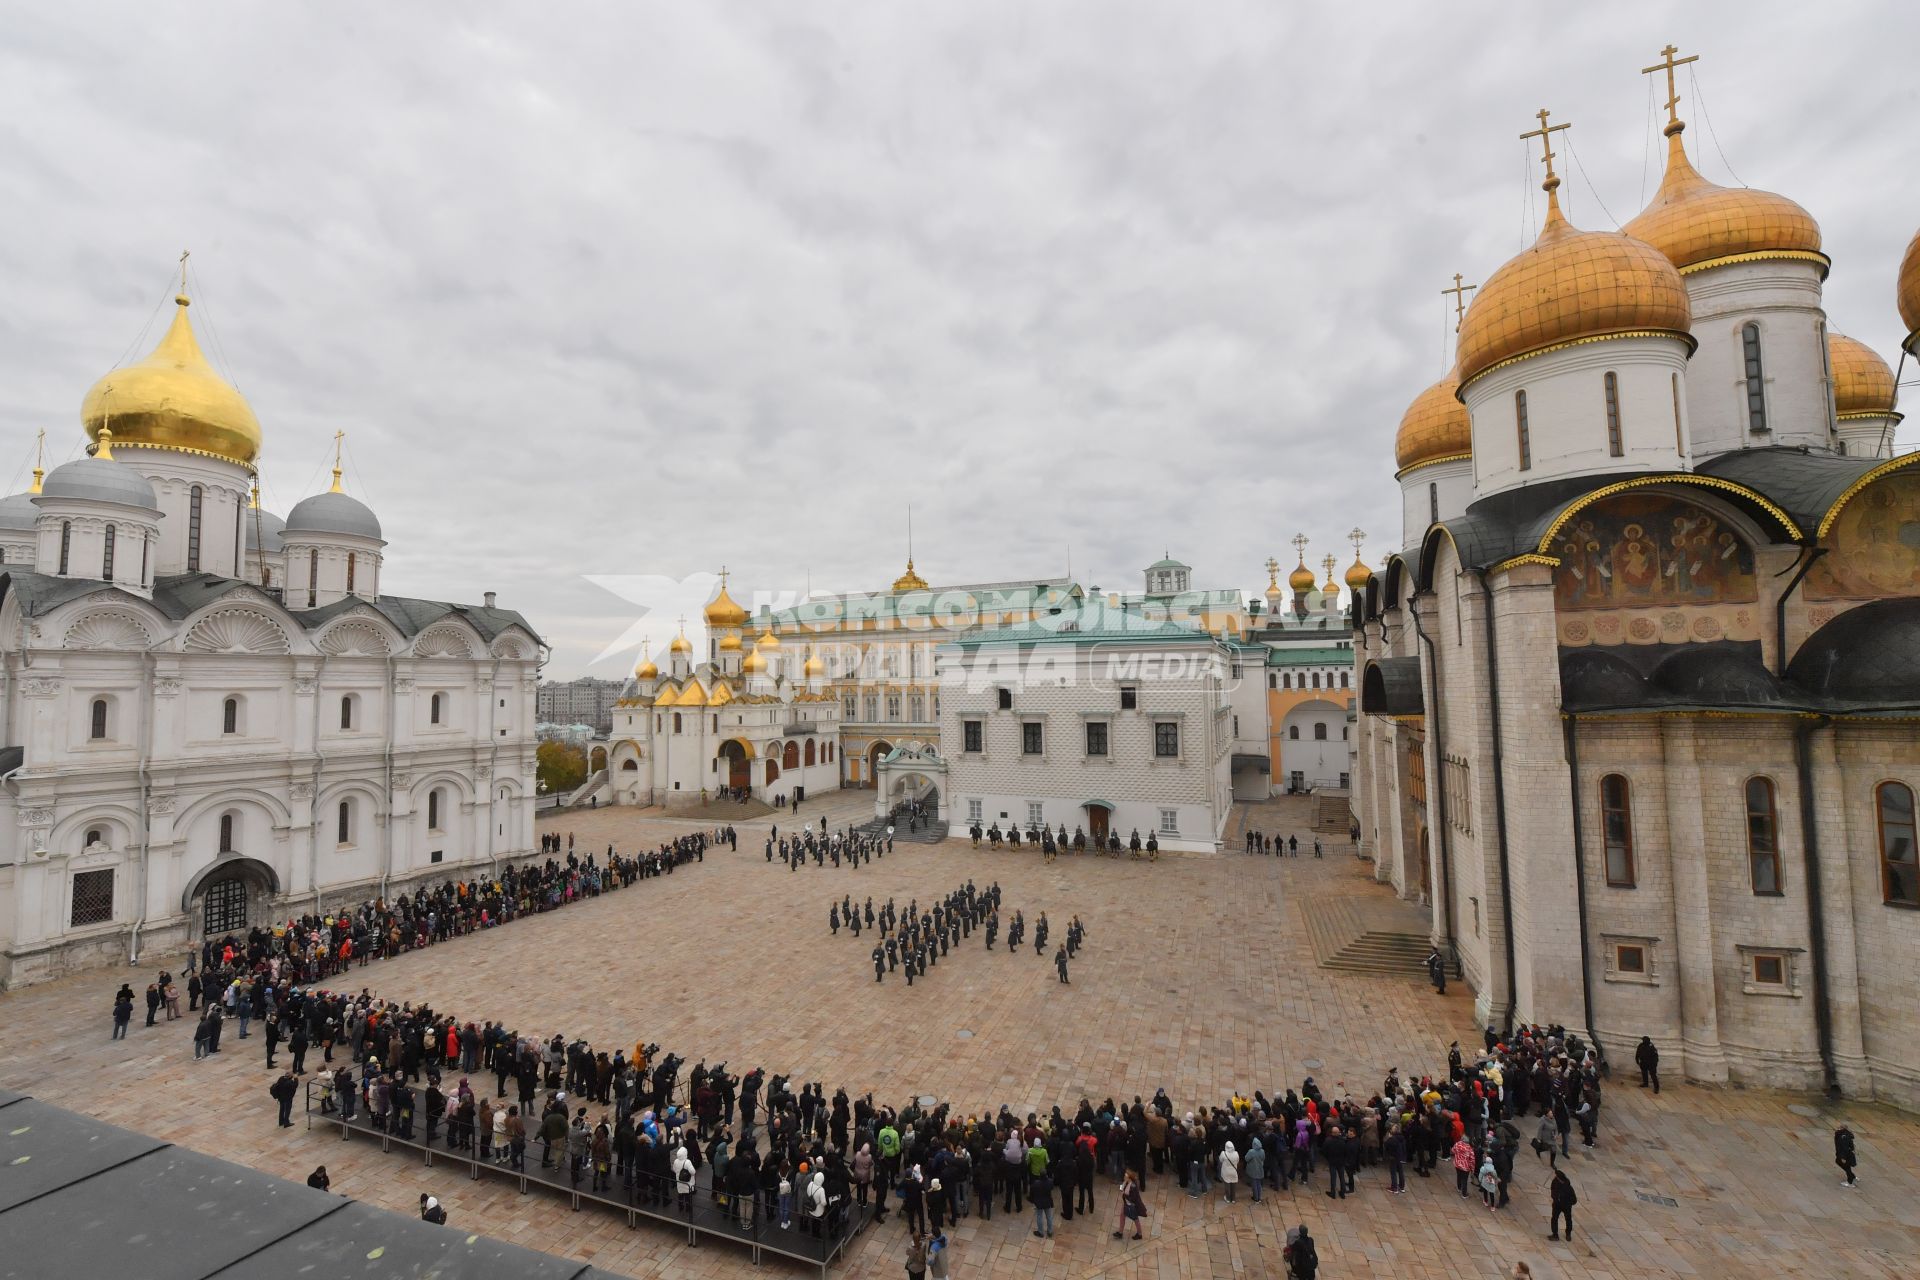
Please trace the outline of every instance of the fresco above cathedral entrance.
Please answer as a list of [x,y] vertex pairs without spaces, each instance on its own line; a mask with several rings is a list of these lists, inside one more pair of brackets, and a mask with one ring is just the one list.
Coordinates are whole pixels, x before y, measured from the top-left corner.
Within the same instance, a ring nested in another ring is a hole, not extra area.
[[1867,487],[1842,509],[1826,540],[1828,551],[1809,569],[1803,589],[1809,600],[1863,600],[1912,593],[1920,584],[1920,475],[1910,470],[1887,476]]
[[1562,646],[1671,643],[1758,639],[1759,615],[1753,550],[1718,514],[1682,498],[1656,492],[1622,495],[1581,511],[1557,533],[1551,550],[1561,561],[1554,578],[1559,640]]

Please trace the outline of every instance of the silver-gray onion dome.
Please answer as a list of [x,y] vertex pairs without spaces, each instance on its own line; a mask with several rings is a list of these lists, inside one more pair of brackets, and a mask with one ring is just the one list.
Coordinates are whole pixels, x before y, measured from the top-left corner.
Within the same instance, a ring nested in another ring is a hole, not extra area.
[[44,479],[41,497],[109,502],[154,511],[158,510],[155,492],[149,482],[134,469],[116,461],[97,457],[84,457],[64,464],[52,470]]
[[381,536],[381,527],[373,512],[365,504],[342,492],[326,492],[305,498],[292,508],[282,530],[282,538],[289,540],[302,533],[343,534],[379,540]]

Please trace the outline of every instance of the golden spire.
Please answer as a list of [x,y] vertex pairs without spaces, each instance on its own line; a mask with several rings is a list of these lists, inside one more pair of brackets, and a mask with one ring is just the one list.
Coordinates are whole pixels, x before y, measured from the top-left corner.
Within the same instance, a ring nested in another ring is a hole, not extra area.
[[1642,69],[1642,74],[1650,74],[1661,71],[1665,72],[1669,96],[1665,105],[1669,112],[1669,121],[1662,132],[1670,138],[1675,137],[1686,128],[1677,113],[1678,96],[1674,71],[1680,66],[1698,61],[1699,54],[1676,59],[1677,48],[1670,44],[1661,51],[1663,61]]
[[1541,186],[1548,196],[1548,211],[1543,233],[1557,225],[1565,225],[1565,219],[1558,205],[1557,192],[1560,180],[1553,167],[1553,161],[1556,155],[1551,146],[1551,134],[1569,129],[1570,123],[1548,125],[1549,110],[1543,107],[1535,114],[1541,123],[1541,128],[1521,134],[1521,140],[1541,138],[1546,176]]
[[251,487],[251,494],[249,506],[251,510],[258,510],[260,505],[259,498],[259,485],[257,475],[253,480]]
[[1312,589],[1314,585],[1314,574],[1304,565],[1304,551],[1309,541],[1304,533],[1297,533],[1291,541],[1295,547],[1300,560],[1295,570],[1290,573],[1289,586],[1297,594],[1301,594]]
[[1453,275],[1454,287],[1441,290],[1442,296],[1453,295],[1456,314],[1455,334],[1458,333],[1466,311],[1466,294],[1477,289],[1478,285],[1464,285],[1462,272]]
[[33,480],[30,492],[36,494],[42,493],[42,482],[44,478],[44,447],[45,429],[38,431],[36,447],[36,463],[33,473]]
[[330,493],[342,493],[342,444],[344,436],[344,430],[337,430],[334,437],[335,449],[335,456],[332,471],[332,483]]
[[113,433],[110,427],[102,426],[98,433],[96,447],[94,456],[98,459],[113,461],[112,448]]

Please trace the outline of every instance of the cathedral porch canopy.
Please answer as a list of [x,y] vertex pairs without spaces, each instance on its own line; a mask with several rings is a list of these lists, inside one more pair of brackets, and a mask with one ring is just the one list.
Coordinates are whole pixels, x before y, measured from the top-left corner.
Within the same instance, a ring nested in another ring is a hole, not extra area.
[[1414,657],[1392,657],[1369,661],[1362,675],[1361,690],[1361,712],[1369,714],[1392,716],[1419,716],[1424,714],[1424,702],[1419,660]]

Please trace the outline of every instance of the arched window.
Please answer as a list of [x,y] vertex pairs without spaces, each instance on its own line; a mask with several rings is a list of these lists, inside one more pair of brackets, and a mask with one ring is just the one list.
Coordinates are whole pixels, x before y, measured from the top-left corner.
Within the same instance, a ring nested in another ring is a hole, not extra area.
[[1783,892],[1773,783],[1765,777],[1753,777],[1746,782],[1745,789],[1748,851],[1752,888],[1755,895],[1780,896]]
[[236,819],[233,813],[222,814],[219,820],[219,852],[226,853],[235,851]]
[[1637,880],[1634,850],[1629,782],[1624,775],[1613,773],[1603,776],[1600,783],[1606,882],[1611,887],[1635,887]]
[[1350,673],[1343,670],[1339,676],[1339,684],[1341,689],[1350,689]]
[[1742,328],[1742,340],[1748,425],[1750,432],[1764,432],[1768,430],[1766,414],[1760,333],[1757,323],[1749,322]]
[[816,744],[811,738],[805,743],[804,754],[804,764],[807,766],[812,766],[816,764]]
[[354,729],[354,700],[352,695],[343,695],[340,701],[340,729],[344,731]]
[[1291,672],[1281,674],[1282,688],[1289,690],[1293,688]]
[[141,539],[141,574],[140,581],[143,586],[150,585],[148,570],[149,566],[149,540],[143,535]]
[[1676,447],[1676,452],[1684,457],[1686,451],[1682,423],[1680,392],[1678,374],[1674,372],[1671,376],[1671,386]]
[[1322,741],[1327,740],[1327,725],[1323,722],[1316,722],[1313,726],[1314,731],[1313,736],[1315,740]]
[[203,487],[196,485],[191,487],[189,497],[187,568],[189,572],[198,572],[200,568],[200,551],[203,509]]
[[97,844],[105,844],[103,828],[91,828],[86,833],[83,848],[90,848]]
[[427,799],[427,824],[430,830],[439,830],[441,826],[441,791],[438,787],[429,791]]
[[108,524],[104,532],[102,579],[111,583],[114,573],[114,564],[116,531],[114,525]]
[[58,575],[65,576],[69,571],[69,564],[71,544],[71,521],[63,521],[61,525],[61,532],[58,565]]
[[1311,674],[1311,687],[1318,690],[1321,686],[1321,680],[1320,673],[1316,671]]
[[238,734],[239,730],[239,700],[234,697],[228,697],[223,701],[222,720],[222,733],[228,735]]
[[1520,390],[1515,392],[1515,405],[1519,469],[1524,471],[1531,469],[1530,431],[1525,390]]
[[307,607],[312,608],[316,606],[317,598],[317,585],[319,550],[315,548],[310,551],[309,572],[309,584],[307,594]]
[[1843,440],[1835,440],[1834,445],[1836,455],[1843,457],[1847,455],[1846,442]]
[[347,556],[346,577],[346,589],[348,593],[354,592],[356,580],[356,565],[357,557],[356,553],[350,551]]
[[1615,372],[1609,371],[1603,376],[1607,419],[1608,445],[1610,456],[1617,457],[1624,455],[1617,376]]
[[1429,482],[1429,524],[1438,523],[1438,505],[1437,482]]
[[637,772],[637,762],[633,759],[629,758],[623,762],[621,769],[624,771]]
[[96,741],[106,740],[108,736],[108,722],[109,704],[105,698],[93,700],[90,711],[90,739]]
[[1920,864],[1916,864],[1916,819],[1914,791],[1901,782],[1888,781],[1880,784],[1876,791],[1880,845],[1883,873],[1884,902],[1920,907]]
[[673,731],[676,735],[682,732],[682,713],[678,712],[673,712]]
[[337,843],[344,846],[352,843],[352,828],[351,824],[352,812],[351,801],[343,800],[338,803],[337,814]]
[[799,767],[800,759],[798,745],[791,741],[785,744],[782,757],[782,764],[784,768],[791,770]]
[[1299,740],[1300,736],[1299,726],[1296,724],[1288,727],[1288,736],[1290,740]]
[[443,699],[444,694],[434,693],[430,699],[430,724],[439,725],[442,721]]

